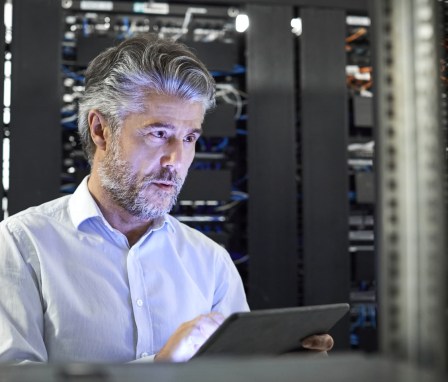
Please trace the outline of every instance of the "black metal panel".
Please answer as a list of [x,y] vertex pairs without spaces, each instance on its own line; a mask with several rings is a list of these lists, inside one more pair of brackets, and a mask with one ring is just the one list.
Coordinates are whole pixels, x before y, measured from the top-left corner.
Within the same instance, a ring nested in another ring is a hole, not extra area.
[[[301,13],[303,32],[301,39],[301,117],[303,217],[303,234],[304,304],[309,305],[349,301],[350,283],[350,264],[348,234],[348,221],[349,215],[347,157],[348,136],[347,117],[347,92],[345,78],[345,12],[340,10],[304,9]],[[337,344],[348,344],[348,321],[346,327],[341,329],[340,335],[336,334]]]
[[179,196],[179,200],[229,200],[231,195],[231,170],[190,170],[187,178]]
[[373,98],[369,97],[364,97],[357,95],[353,99],[353,122],[356,127],[362,127],[369,128],[373,127]]
[[203,137],[235,137],[237,133],[236,129],[235,112],[235,106],[231,104],[225,103],[220,103],[212,110],[205,115],[203,126]]
[[26,208],[49,200],[59,195],[61,165],[60,88],[59,84],[61,28],[61,6],[59,0],[20,0],[13,3],[12,78],[11,119],[11,158],[9,204],[9,212],[14,213]]
[[[0,131],[0,203],[5,195],[5,191],[3,185],[3,139],[4,135],[3,116],[3,110],[4,100],[3,96],[4,92],[4,70],[0,70],[0,106],[2,111],[0,115],[2,119]],[[4,62],[5,48],[5,33],[4,14],[4,10],[5,0],[0,0],[0,37],[1,35],[0,44],[0,62],[2,66]],[[0,206],[0,222],[3,218],[2,208]]]
[[206,66],[208,70],[222,72],[231,72],[238,62],[238,49],[239,49],[237,41],[229,43],[218,41],[206,42],[186,40],[181,41],[191,48]]
[[99,54],[106,49],[113,46],[118,44],[121,41],[109,36],[106,35],[102,36],[77,36],[77,51],[76,64],[80,66],[86,66]]
[[247,85],[250,96],[248,106],[249,113],[248,124],[248,184],[249,196],[248,223],[248,243],[250,259],[249,272],[249,303],[253,309],[297,305],[298,300],[297,271],[298,258],[297,243],[297,201],[295,143],[295,104],[294,55],[293,35],[290,30],[290,21],[293,16],[293,11],[291,7],[251,5],[246,9],[252,23],[247,33]]

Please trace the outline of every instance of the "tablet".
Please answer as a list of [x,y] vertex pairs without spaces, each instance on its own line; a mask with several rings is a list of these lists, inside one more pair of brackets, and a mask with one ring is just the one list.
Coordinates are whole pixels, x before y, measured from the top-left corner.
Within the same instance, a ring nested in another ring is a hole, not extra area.
[[336,304],[320,305],[262,310],[257,310],[249,312],[232,313],[199,349],[193,358],[208,356],[268,355],[280,355],[300,348],[300,341],[311,335],[328,333],[331,328],[349,311],[349,305],[345,303]]

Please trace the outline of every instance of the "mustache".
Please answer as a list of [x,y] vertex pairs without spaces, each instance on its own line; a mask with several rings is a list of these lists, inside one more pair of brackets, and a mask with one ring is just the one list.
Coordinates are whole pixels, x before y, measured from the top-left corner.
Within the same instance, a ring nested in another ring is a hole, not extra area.
[[145,177],[143,180],[144,185],[145,184],[149,184],[155,182],[166,182],[173,183],[179,186],[183,183],[183,179],[177,175],[176,171],[172,171],[165,169],[160,170],[162,171],[157,172]]

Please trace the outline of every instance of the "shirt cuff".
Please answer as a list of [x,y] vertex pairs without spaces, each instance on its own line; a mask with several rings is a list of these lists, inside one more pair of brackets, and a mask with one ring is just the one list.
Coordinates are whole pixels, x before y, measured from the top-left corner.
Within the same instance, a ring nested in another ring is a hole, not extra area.
[[151,355],[145,356],[130,362],[131,363],[153,363],[155,358],[156,354]]

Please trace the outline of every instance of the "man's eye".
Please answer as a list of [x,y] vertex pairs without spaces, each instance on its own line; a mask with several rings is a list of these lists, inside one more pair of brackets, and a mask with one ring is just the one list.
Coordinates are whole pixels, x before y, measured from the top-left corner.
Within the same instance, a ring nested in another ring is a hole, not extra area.
[[154,137],[159,138],[164,138],[166,135],[164,131],[154,131],[151,133]]
[[197,136],[193,135],[189,135],[185,137],[185,141],[189,143],[193,143],[197,140]]

